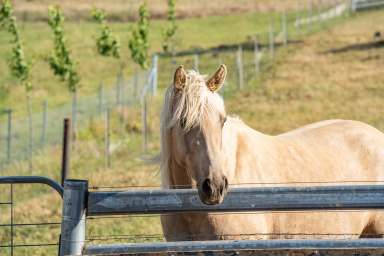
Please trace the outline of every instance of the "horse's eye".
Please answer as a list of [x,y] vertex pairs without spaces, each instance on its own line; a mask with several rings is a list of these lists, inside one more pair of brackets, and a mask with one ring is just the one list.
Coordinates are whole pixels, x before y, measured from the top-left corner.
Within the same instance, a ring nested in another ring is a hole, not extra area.
[[186,123],[186,119],[185,118],[181,118],[179,123],[181,128],[184,129],[185,129]]

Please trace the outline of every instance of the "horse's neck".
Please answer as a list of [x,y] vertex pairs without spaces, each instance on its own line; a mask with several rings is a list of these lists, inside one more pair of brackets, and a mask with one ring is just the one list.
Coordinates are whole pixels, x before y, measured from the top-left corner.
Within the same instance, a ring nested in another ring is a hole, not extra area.
[[235,118],[231,118],[226,129],[223,141],[225,141],[224,146],[226,169],[231,180],[242,182],[242,178],[253,177],[257,178],[257,171],[262,172],[262,170],[257,170],[258,164],[261,158],[265,157],[267,151],[268,151],[273,147],[272,138],[269,136],[252,129],[241,121]]
[[175,161],[171,159],[169,169],[169,174],[168,178],[169,178],[168,182],[169,188],[183,188],[192,187],[193,185],[193,181],[187,171],[186,168]]

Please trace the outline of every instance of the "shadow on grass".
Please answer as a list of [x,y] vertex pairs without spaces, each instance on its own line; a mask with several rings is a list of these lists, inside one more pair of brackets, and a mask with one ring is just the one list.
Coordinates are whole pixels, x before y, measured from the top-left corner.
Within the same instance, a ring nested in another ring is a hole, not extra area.
[[[172,55],[171,53],[158,53],[159,56],[164,57],[181,57],[188,56],[196,54],[202,55],[207,54],[211,54],[215,55],[221,52],[231,52],[235,50],[240,46],[241,46],[244,51],[254,51],[254,49],[255,45],[253,41],[245,41],[245,42],[233,44],[222,44],[217,46],[206,48],[196,48],[180,51],[177,52]],[[301,40],[289,40],[287,45],[294,45],[301,44],[304,42]],[[269,48],[269,44],[265,43],[259,43],[258,46],[260,50],[267,48]],[[276,42],[274,46],[275,48],[276,49],[285,45],[281,42]]]
[[353,51],[364,51],[374,49],[384,48],[384,38],[383,40],[373,41],[365,43],[354,44],[345,46],[340,48],[335,48],[322,52],[325,54],[330,54],[328,53],[334,54],[338,54]]

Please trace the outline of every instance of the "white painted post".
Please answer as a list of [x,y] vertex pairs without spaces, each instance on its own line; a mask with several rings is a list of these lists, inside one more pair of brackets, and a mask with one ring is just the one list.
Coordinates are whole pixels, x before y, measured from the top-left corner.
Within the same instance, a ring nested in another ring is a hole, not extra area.
[[59,255],[61,256],[68,255],[81,255],[84,246],[85,240],[85,231],[86,211],[86,207],[88,188],[88,182],[85,180],[75,180],[67,179],[64,184],[63,207],[62,214],[61,231]]
[[239,89],[243,89],[244,85],[243,67],[242,54],[242,46],[240,45],[239,44],[236,56],[236,62],[238,74],[238,83]]

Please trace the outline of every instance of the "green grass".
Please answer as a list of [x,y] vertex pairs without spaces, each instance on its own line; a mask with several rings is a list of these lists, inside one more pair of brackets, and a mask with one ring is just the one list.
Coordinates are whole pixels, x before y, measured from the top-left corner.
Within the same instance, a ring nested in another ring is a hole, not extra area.
[[[258,32],[265,32],[271,14],[258,14],[254,13],[221,17],[217,16],[187,19],[178,21],[178,30],[177,35],[178,41],[177,50],[182,50],[194,48],[204,48],[216,46],[222,44],[231,44],[243,42],[248,37]],[[65,85],[55,77],[44,59],[50,52],[52,48],[52,34],[47,24],[38,22],[34,23],[20,23],[21,34],[25,44],[27,58],[32,58],[34,64],[31,72],[34,89],[32,94],[33,108],[38,109],[43,99],[48,99],[50,106],[57,106],[69,101],[70,97]],[[66,22],[65,29],[69,46],[77,63],[81,79],[80,95],[87,95],[95,91],[100,81],[104,81],[105,84],[110,85],[114,83],[116,74],[119,69],[119,63],[114,59],[100,57],[96,52],[94,38],[98,33],[96,24],[87,22]],[[12,107],[17,115],[25,115],[24,96],[23,89],[11,75],[7,66],[7,60],[10,55],[9,35],[4,31],[0,31],[0,73],[4,74],[0,78],[0,108]],[[137,68],[133,63],[129,54],[127,44],[132,23],[111,23],[111,29],[121,38],[123,60],[127,62],[127,66],[125,70],[126,77],[131,77]],[[161,32],[165,25],[165,21],[151,21],[150,40],[151,45],[150,52],[156,52],[161,50]],[[168,83],[169,73],[159,79],[163,86]],[[160,70],[169,66],[168,61],[160,64]]]

